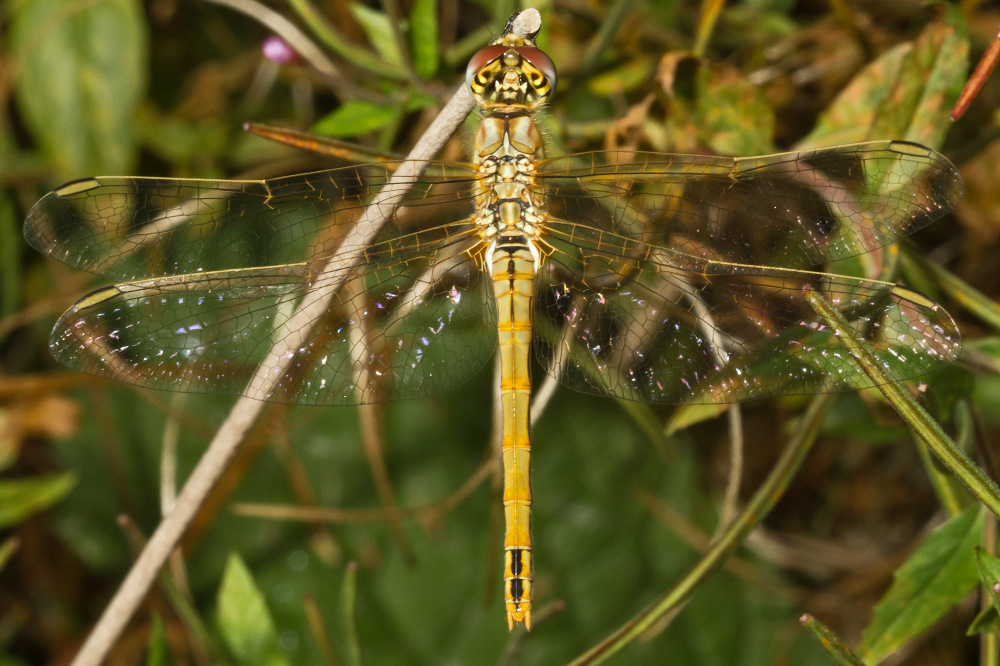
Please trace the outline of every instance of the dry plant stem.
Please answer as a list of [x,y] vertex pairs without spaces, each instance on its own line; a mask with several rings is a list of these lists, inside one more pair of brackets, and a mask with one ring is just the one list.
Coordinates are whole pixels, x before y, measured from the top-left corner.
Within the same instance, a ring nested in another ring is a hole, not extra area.
[[[158,572],[176,545],[213,486],[235,454],[243,437],[256,420],[266,404],[245,395],[240,397],[177,498],[174,510],[162,521],[73,662],[74,666],[95,666],[102,662],[154,582]],[[421,161],[431,159],[471,111],[474,102],[464,85],[451,99],[383,190],[368,207],[354,229],[326,269],[343,270],[343,257],[357,256],[378,230],[380,224],[390,216],[395,205],[405,196],[407,184],[417,177],[424,165]],[[268,385],[272,386],[279,380],[293,355],[291,351],[298,349],[327,308],[339,285],[322,274],[316,282],[325,285],[321,293],[309,292],[288,323],[288,333],[271,349],[270,358],[262,364],[248,386],[248,394],[269,395]]]
[[[742,412],[739,402],[731,404],[727,411],[730,431],[730,468],[726,490],[720,513],[720,520],[716,531],[716,535],[724,531],[737,513],[744,458],[744,442],[742,430]],[[715,325],[715,317],[703,301],[694,294],[693,287],[689,287],[689,303],[698,320],[697,327],[699,331],[710,343],[710,350],[715,363],[722,367],[726,366],[729,359],[724,351],[726,344]]]
[[[636,499],[648,512],[668,529],[672,531],[694,550],[703,553],[710,549],[714,538],[702,531],[700,527],[689,521],[659,497],[644,488],[632,492]],[[759,584],[766,583],[770,591],[781,596],[790,598],[792,594],[782,580],[765,572],[745,558],[734,556],[724,563],[724,568],[738,578]],[[748,543],[752,541],[753,535],[748,538]]]
[[[287,419],[289,413],[285,412],[280,423],[271,432],[270,438],[287,475],[292,492],[298,504],[304,506],[317,506],[316,495],[311,485],[303,465],[296,453],[288,434],[289,429]],[[341,548],[330,531],[321,525],[310,525],[310,548],[319,561],[330,567],[336,566],[340,561]]]
[[[202,666],[210,666],[219,660],[215,659],[210,658],[209,653],[219,654],[213,643],[211,636],[204,623],[194,608],[190,593],[179,587],[169,571],[164,571],[159,578],[161,588],[165,597],[185,628],[189,636],[188,648],[194,662]],[[118,518],[119,525],[134,553],[140,552],[147,542],[144,536],[130,517],[123,515]]]
[[166,515],[171,511],[176,501],[177,489],[177,448],[180,429],[180,424],[176,416],[183,408],[186,393],[176,393],[171,400],[171,409],[168,414],[161,439],[160,473],[160,509],[161,515]]
[[960,119],[984,85],[1000,59],[1000,33],[997,38],[993,40],[969,78],[950,114],[950,119],[954,122]]
[[[169,514],[176,501],[177,467],[177,453],[180,428],[180,423],[176,416],[182,409],[186,394],[177,393],[171,401],[171,410],[165,423],[161,440],[160,490],[161,516]],[[188,581],[182,552],[178,549],[173,552],[169,560],[168,566],[179,590],[188,599],[192,598]]]
[[359,421],[364,451],[380,502],[387,515],[387,522],[396,545],[402,554],[405,562],[409,565],[415,564],[417,560],[415,551],[406,534],[403,523],[403,515],[400,510],[385,459],[385,444],[381,425],[383,412],[379,405],[373,404],[359,405]]
[[532,397],[530,408],[530,420],[532,424],[541,416],[558,387],[558,380],[550,374],[546,374],[543,381]]

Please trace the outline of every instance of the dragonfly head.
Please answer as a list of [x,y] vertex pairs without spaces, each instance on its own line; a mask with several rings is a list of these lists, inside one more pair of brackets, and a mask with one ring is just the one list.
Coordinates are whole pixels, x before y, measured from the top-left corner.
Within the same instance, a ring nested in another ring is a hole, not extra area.
[[513,34],[507,34],[478,51],[470,60],[466,74],[467,82],[474,97],[481,107],[523,105],[534,108],[546,103],[556,84],[556,69],[551,59],[528,38]]

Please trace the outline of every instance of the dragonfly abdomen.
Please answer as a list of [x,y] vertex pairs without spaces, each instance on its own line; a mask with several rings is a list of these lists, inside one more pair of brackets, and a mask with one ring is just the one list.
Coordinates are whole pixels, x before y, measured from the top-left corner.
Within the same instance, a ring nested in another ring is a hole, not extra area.
[[499,245],[493,249],[491,270],[498,313],[498,344],[501,356],[501,382],[500,386],[503,422],[502,457],[504,474],[505,547],[504,581],[508,623],[510,628],[520,621],[530,628],[532,573],[530,520],[531,492],[529,479],[530,455],[529,403],[531,390],[529,360],[532,331],[531,316],[536,260],[528,241],[524,238],[520,244],[515,242]]

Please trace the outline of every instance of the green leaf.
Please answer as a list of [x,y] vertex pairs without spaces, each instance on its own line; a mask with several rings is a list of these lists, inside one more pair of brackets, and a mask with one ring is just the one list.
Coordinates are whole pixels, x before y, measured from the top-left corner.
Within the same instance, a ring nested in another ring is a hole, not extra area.
[[392,123],[400,112],[397,108],[359,100],[348,102],[316,122],[312,129],[315,133],[335,137],[350,137],[378,130]]
[[820,117],[813,131],[797,147],[802,148],[888,138],[905,139],[938,148],[951,125],[947,114],[961,90],[968,59],[968,40],[961,17],[955,9],[945,8],[941,19],[930,24],[915,42],[898,46],[888,51],[864,69],[841,93]]
[[979,572],[980,581],[988,592],[992,603],[981,610],[968,629],[967,635],[973,635],[983,633],[993,633],[1000,629],[1000,595],[994,587],[1000,584],[1000,559],[992,555],[981,548],[976,547],[976,561]]
[[995,606],[991,605],[984,607],[970,625],[965,634],[971,636],[979,634],[988,634],[1000,631],[1000,616]]
[[217,623],[219,632],[230,651],[240,664],[252,664],[283,665],[288,663],[284,656],[279,652],[275,627],[264,598],[254,582],[250,573],[238,555],[231,554],[227,563],[218,595]]
[[389,17],[387,14],[357,3],[351,3],[350,10],[365,32],[370,42],[383,59],[390,63],[399,65],[403,63],[403,56]]
[[0,482],[0,528],[9,527],[22,521],[32,514],[46,509],[65,497],[77,482],[76,474],[69,472],[61,474],[25,479],[19,479]]
[[410,15],[410,28],[409,35],[414,68],[420,77],[427,79],[431,78],[437,70],[439,59],[439,36],[437,14],[437,0],[416,0]]
[[1000,559],[989,553],[981,548],[976,548],[976,560],[980,581],[988,590],[995,608],[1000,612],[1000,594],[994,588],[995,585],[1000,584]]
[[961,601],[978,583],[974,547],[982,541],[982,510],[978,507],[971,507],[931,533],[924,542],[896,572],[892,586],[875,609],[872,621],[865,631],[859,651],[866,663],[875,664],[894,652],[932,625],[945,613]]
[[[694,59],[683,52],[664,59],[659,74],[666,94],[672,98],[666,125],[671,150],[689,151],[696,145],[707,146],[721,155],[755,155],[773,153],[774,112],[767,96],[759,86],[751,84],[737,69],[724,65],[710,65]],[[691,143],[692,137],[696,137],[695,144]]]
[[705,421],[717,418],[731,407],[727,404],[694,404],[692,405],[681,405],[676,408],[668,419],[663,431],[664,436],[670,436],[679,431]]
[[93,2],[75,2],[71,0],[26,0],[15,4],[9,34],[10,48],[16,60],[18,76],[15,95],[26,124],[61,179],[101,173],[129,172],[136,158],[132,115],[138,101],[145,91],[148,47],[141,4],[135,0],[97,0]]

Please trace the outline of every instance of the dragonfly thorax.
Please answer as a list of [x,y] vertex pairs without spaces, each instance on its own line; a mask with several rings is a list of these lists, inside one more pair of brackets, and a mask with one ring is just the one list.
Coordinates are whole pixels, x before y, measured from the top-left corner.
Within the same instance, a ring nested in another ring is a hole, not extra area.
[[528,112],[505,113],[496,110],[484,120],[476,139],[475,158],[478,164],[477,224],[482,238],[490,242],[501,240],[502,245],[522,239],[521,244],[529,244],[537,238],[544,219],[540,198],[534,188],[536,173],[535,160],[542,154],[542,138]]

